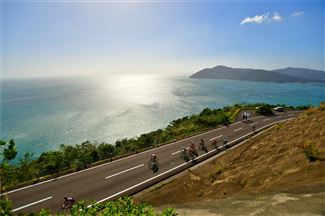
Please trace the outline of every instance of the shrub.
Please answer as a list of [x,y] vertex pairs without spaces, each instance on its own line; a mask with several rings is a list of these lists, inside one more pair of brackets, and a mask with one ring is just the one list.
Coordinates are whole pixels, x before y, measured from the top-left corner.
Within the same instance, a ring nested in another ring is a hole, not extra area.
[[301,110],[307,110],[313,107],[311,106],[313,105],[299,105],[301,106],[297,106],[296,109]]
[[105,204],[105,208],[102,213],[104,215],[150,215],[154,216],[154,212],[153,207],[143,203],[136,205],[134,204],[132,199],[128,197],[126,197],[118,200],[114,202],[109,202]]
[[262,104],[264,105],[259,106],[256,111],[257,114],[264,115],[273,115],[273,113],[271,105],[267,104]]
[[317,149],[315,144],[313,143],[311,144],[304,144],[303,149],[303,151],[306,156],[310,162],[314,162],[314,161],[318,160],[318,156],[319,154],[318,149]]
[[276,123],[275,127],[275,131],[278,131],[282,126],[282,124],[278,123]]
[[305,111],[306,116],[307,115],[311,115],[315,113],[316,111],[317,113],[317,109],[312,107],[310,108]]
[[222,167],[218,165],[217,166],[216,165],[211,173],[209,173],[209,177],[211,178],[211,182],[214,182],[217,178],[218,176],[222,174],[223,170],[223,167]]
[[12,215],[11,212],[12,208],[12,204],[10,200],[4,199],[1,198],[0,201],[0,215],[8,216]]

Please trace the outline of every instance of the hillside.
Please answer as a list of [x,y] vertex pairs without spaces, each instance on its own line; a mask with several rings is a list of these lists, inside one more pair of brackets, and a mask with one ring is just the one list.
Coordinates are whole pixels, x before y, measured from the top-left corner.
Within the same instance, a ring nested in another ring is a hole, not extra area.
[[[303,82],[301,83],[310,82],[324,82],[324,79],[318,79],[320,71],[309,70],[303,77],[302,72],[307,70],[299,69],[294,68],[288,69],[281,69],[272,71],[255,69],[251,69],[233,68],[219,65],[213,68],[209,68],[201,70],[190,76],[190,78],[203,79],[227,79],[238,80],[251,81],[274,82]],[[318,76],[316,77],[312,76],[317,72]]]
[[303,68],[295,68],[290,67],[281,69],[273,70],[273,72],[275,72],[287,75],[292,76],[303,78],[309,78],[321,80],[325,80],[325,72],[320,70],[315,70]]
[[255,212],[270,214],[289,214],[293,215],[324,214],[325,182],[325,107],[323,103],[322,110],[310,109],[295,119],[277,125],[264,133],[249,140],[242,145],[196,168],[184,172],[178,177],[154,187],[139,195],[138,200],[146,201],[158,207],[165,206],[171,206],[185,215],[206,215],[210,213],[224,215],[234,214],[241,215],[249,215]]

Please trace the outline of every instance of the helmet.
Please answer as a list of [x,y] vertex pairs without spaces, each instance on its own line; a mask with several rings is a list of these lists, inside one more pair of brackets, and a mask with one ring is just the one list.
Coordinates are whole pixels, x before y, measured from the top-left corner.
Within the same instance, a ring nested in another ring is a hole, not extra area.
[[152,159],[153,158],[156,158],[156,155],[155,154],[151,154]]

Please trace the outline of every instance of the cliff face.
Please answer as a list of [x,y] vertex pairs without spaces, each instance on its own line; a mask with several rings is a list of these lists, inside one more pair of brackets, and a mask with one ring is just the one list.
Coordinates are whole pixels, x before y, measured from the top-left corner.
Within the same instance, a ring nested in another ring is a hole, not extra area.
[[[217,66],[213,68],[204,69],[190,76],[190,78],[205,79],[228,79],[237,80],[252,81],[275,82],[324,82],[324,79],[319,79],[316,77],[322,77],[321,74],[322,72],[325,76],[325,72],[320,71],[316,71],[308,69],[291,68],[289,69],[281,69],[272,71],[255,69],[249,69],[233,68],[222,66]],[[316,73],[319,74],[315,77],[312,75]],[[304,70],[306,73],[302,76]]]
[[[244,144],[205,164],[195,169],[186,171],[184,174],[168,183],[158,186],[153,190],[142,195],[139,199],[147,201],[155,205],[171,205],[172,207],[181,208],[185,206],[194,206],[189,203],[196,203],[199,205],[203,203],[208,203],[212,200],[216,200],[213,205],[223,203],[224,198],[231,199],[235,204],[239,199],[234,198],[249,195],[247,204],[251,204],[260,193],[268,194],[265,199],[278,205],[284,198],[285,202],[291,199],[298,200],[307,199],[312,200],[311,195],[322,192],[321,198],[325,195],[325,107],[323,103],[322,108],[309,110],[292,120],[279,124],[262,134],[248,141]],[[305,193],[299,198],[289,198],[294,196],[283,194],[283,192],[295,194],[300,192]],[[311,209],[313,205],[309,204],[305,209]],[[224,207],[226,207],[233,204],[226,203]],[[299,209],[299,203],[298,205],[294,208]],[[321,204],[318,198],[318,204]],[[220,211],[219,207],[216,211]]]

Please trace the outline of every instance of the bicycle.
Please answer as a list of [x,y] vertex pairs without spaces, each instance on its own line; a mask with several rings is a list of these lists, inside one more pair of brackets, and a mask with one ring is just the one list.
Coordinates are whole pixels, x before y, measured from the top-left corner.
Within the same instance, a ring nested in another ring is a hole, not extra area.
[[74,203],[75,205],[75,200],[72,198],[69,199],[68,197],[64,197],[65,200],[61,207],[58,211],[58,214],[63,214],[65,215],[71,213],[71,211],[73,207]]

